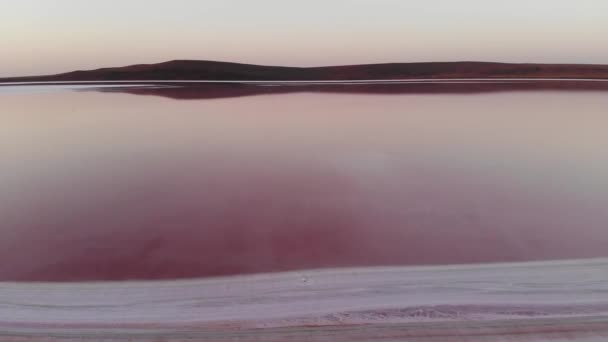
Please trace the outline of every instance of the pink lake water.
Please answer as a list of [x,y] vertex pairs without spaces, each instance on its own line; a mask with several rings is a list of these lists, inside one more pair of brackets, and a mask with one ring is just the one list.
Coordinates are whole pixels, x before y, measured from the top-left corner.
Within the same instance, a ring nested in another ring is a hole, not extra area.
[[100,88],[56,86],[0,87],[0,281],[71,281],[187,278],[319,268],[477,263],[608,257],[608,133],[608,96],[603,91],[512,91],[481,93],[352,94],[348,93],[301,92],[232,97],[156,96],[151,91],[104,91]]

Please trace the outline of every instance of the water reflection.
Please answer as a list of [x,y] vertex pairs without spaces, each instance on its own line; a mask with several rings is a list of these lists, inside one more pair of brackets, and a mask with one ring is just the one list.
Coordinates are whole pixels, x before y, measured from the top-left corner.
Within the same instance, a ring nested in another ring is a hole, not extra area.
[[183,100],[188,99],[209,99],[274,94],[305,93],[367,94],[471,94],[520,91],[608,91],[608,82],[598,81],[551,81],[544,81],[455,81],[429,82],[425,81],[417,83],[369,84],[340,84],[318,85],[303,85],[293,84],[284,86],[228,83],[222,84],[201,84],[184,86],[178,83],[174,84],[162,84],[143,86],[118,86],[107,85],[103,87],[87,87],[88,90],[125,93],[137,95],[151,95]]
[[[149,93],[149,88],[125,88],[117,92],[70,92],[0,94],[3,108],[0,132],[0,209],[1,225],[0,258],[0,280],[67,280],[176,278],[340,266],[461,263],[606,256],[608,214],[603,210],[608,196],[608,157],[605,153],[608,99],[601,92],[513,92],[481,95],[434,94],[403,96],[301,93],[224,99],[209,101],[173,101],[180,96],[138,97],[123,93]],[[198,90],[180,89],[193,94]]]

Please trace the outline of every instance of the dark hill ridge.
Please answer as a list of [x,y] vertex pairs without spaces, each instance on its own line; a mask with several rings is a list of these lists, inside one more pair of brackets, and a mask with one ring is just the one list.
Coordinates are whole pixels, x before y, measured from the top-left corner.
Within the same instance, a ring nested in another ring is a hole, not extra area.
[[479,62],[445,62],[397,63],[317,67],[292,67],[266,66],[213,61],[175,60],[156,64],[143,64],[112,68],[106,68],[84,71],[76,71],[53,75],[24,77],[0,78],[0,82],[39,81],[113,81],[136,80],[251,80],[289,81],[308,80],[351,80],[384,79],[441,78],[585,78],[608,79],[608,65],[556,64],[522,64]]

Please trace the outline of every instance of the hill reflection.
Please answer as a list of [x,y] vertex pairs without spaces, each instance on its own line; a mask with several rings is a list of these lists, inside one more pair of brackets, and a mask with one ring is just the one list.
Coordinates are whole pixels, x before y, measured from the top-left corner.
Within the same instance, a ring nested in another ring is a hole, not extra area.
[[344,84],[310,84],[283,84],[269,85],[234,83],[179,84],[153,84],[145,86],[127,87],[114,87],[92,88],[96,91],[124,93],[138,95],[158,96],[181,100],[226,98],[273,94],[283,94],[304,92],[315,93],[375,94],[399,95],[397,94],[470,94],[521,91],[608,91],[608,82],[590,81],[478,81],[428,82],[412,83]]

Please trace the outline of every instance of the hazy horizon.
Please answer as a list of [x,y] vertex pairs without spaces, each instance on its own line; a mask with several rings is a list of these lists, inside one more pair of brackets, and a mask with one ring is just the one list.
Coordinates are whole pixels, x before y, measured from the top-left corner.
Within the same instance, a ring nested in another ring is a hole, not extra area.
[[51,74],[85,69],[154,63],[178,59],[211,60],[265,65],[314,66],[400,62],[480,61],[497,62],[534,63],[608,64],[608,47],[604,41],[608,31],[605,15],[608,11],[608,2],[601,0],[516,0],[507,2],[492,2],[477,0],[450,1],[360,0],[309,1],[305,3],[288,3],[277,0],[245,1],[205,1],[183,0],[170,3],[138,0],[125,0],[119,4],[97,1],[58,0],[53,2],[38,0],[2,3],[0,15],[0,31],[4,32],[0,57],[0,77]]

